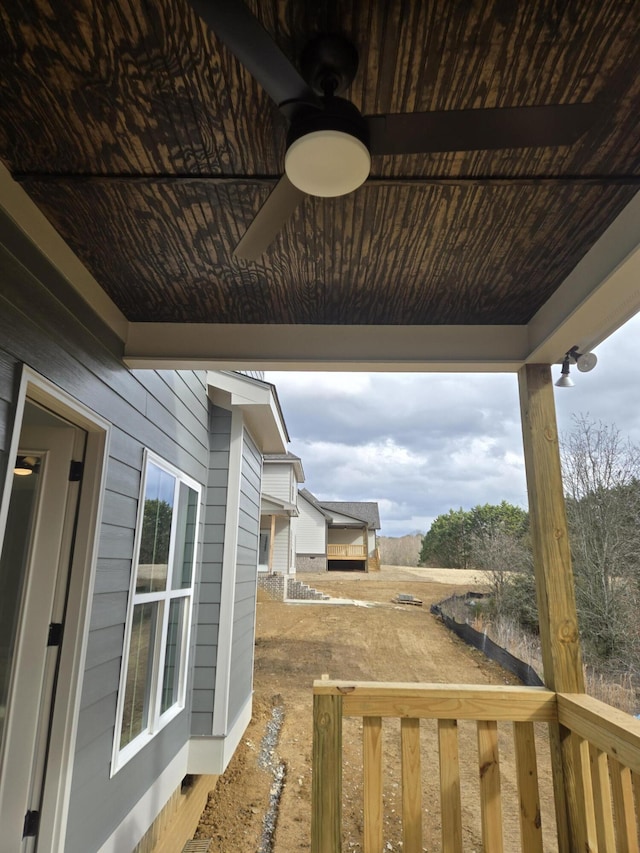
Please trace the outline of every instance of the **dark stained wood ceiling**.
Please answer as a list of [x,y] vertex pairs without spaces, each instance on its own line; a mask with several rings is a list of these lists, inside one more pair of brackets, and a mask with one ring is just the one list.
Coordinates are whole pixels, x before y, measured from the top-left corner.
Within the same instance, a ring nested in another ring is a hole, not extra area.
[[130,321],[339,324],[526,324],[636,192],[640,179],[640,4],[635,0],[528,0],[441,0],[437,2],[301,2],[270,0],[249,5],[288,56],[296,58],[309,38],[319,32],[342,32],[352,40],[360,52],[359,72],[346,95],[366,114],[568,103],[599,102],[599,119],[573,147],[374,157],[371,180],[355,193],[339,199],[306,198],[266,254],[256,264],[231,258],[232,251],[283,170],[286,124],[273,102],[183,0],[73,0],[52,4],[44,0],[4,0],[0,7],[0,157]]

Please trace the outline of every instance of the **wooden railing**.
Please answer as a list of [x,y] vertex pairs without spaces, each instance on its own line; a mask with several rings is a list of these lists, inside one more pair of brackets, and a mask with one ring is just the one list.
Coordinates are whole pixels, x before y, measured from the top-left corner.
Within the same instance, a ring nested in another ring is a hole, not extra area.
[[327,558],[363,559],[367,557],[367,551],[365,546],[361,544],[327,544]]
[[639,846],[637,815],[640,817],[640,722],[625,713],[584,694],[557,694],[558,722],[572,732],[573,746],[579,773],[575,783],[583,806],[581,849],[592,851],[616,851],[620,853],[637,853]]
[[544,688],[353,683],[322,680],[314,682],[314,722],[311,853],[341,853],[342,844],[342,717],[360,717],[363,721],[363,853],[382,853],[387,841],[383,836],[383,754],[382,719],[392,717],[400,719],[402,822],[402,853],[423,853],[422,822],[423,818],[420,719],[436,720],[439,759],[441,850],[445,853],[462,853],[461,756],[458,741],[458,720],[476,720],[477,738],[476,776],[479,790],[483,850],[498,853],[516,848],[512,845],[504,848],[500,768],[498,748],[498,721],[512,721],[512,746],[519,803],[520,842],[523,853],[543,853],[534,726],[535,722],[559,723],[569,731],[579,770],[574,804],[579,837],[574,849],[594,853],[638,851],[636,809],[640,816],[640,721],[584,695],[556,694]]
[[372,555],[369,557],[368,564],[369,571],[380,571],[380,551],[377,546]]

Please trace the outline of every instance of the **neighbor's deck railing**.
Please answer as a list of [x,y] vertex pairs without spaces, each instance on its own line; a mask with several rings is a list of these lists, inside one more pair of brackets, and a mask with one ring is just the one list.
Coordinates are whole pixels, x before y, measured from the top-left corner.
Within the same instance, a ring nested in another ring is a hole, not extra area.
[[367,557],[367,551],[365,545],[355,544],[327,544],[327,558],[343,558],[347,559],[354,558],[361,558],[363,559]]
[[437,719],[443,853],[460,853],[463,849],[460,761],[457,720],[477,721],[477,773],[480,797],[483,850],[498,853],[504,851],[497,728],[498,721],[511,721],[520,809],[520,835],[522,853],[539,853],[543,850],[534,730],[534,722],[559,722],[569,730],[579,769],[576,790],[580,827],[579,849],[593,851],[639,851],[634,803],[640,815],[640,723],[626,714],[584,695],[556,694],[544,688],[353,683],[322,680],[314,682],[314,724],[311,853],[340,853],[342,837],[342,717],[362,717],[363,727],[364,853],[380,853],[383,849],[383,800],[382,717],[393,717],[401,719],[401,774],[403,853],[422,853],[422,823],[420,719]]

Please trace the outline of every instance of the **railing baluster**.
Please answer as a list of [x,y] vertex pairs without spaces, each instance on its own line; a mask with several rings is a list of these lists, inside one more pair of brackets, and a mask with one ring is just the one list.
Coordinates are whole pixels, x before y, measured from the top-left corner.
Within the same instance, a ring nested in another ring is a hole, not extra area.
[[312,779],[311,853],[341,853],[342,819],[342,695],[325,695],[314,695],[313,756]]
[[502,828],[502,819],[497,721],[477,721],[477,732],[480,782],[480,793],[483,845],[485,850],[495,853],[502,853],[503,849]]
[[438,727],[440,770],[441,806],[442,838],[442,853],[462,853],[462,831],[459,762],[457,728],[457,721],[448,719],[438,719]]
[[576,801],[580,807],[580,824],[579,828],[583,835],[579,842],[580,848],[589,851],[598,849],[596,822],[589,750],[590,746],[589,742],[572,732],[569,736],[572,743],[576,776],[575,781]]
[[631,775],[630,770],[615,759],[610,756],[609,761],[616,827],[617,845],[615,849],[620,853],[638,853],[638,847]]
[[591,768],[598,845],[598,849],[604,851],[615,850],[615,838],[608,763],[607,755],[592,744],[590,744],[589,749]]
[[520,807],[520,826],[521,844],[523,853],[542,853],[543,849],[538,779],[534,727],[533,723],[516,721],[513,725],[514,743],[517,779]]
[[632,782],[634,795],[636,818],[636,822],[637,836],[640,832],[640,775],[632,770]]
[[381,853],[383,841],[382,762],[382,721],[380,717],[364,717],[363,722],[364,797],[364,853]]
[[402,718],[401,723],[402,782],[403,849],[403,853],[422,853],[422,814],[420,744],[420,720],[416,718]]

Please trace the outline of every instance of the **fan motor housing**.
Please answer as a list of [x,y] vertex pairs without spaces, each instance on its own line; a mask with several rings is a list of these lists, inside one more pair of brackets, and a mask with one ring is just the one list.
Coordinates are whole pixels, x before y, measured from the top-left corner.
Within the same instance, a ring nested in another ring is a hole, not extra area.
[[295,141],[310,133],[323,130],[332,130],[342,132],[354,137],[365,145],[369,150],[369,139],[368,126],[357,108],[348,100],[338,97],[323,98],[324,109],[318,109],[311,107],[301,107],[294,116],[287,135],[287,149],[291,146]]

